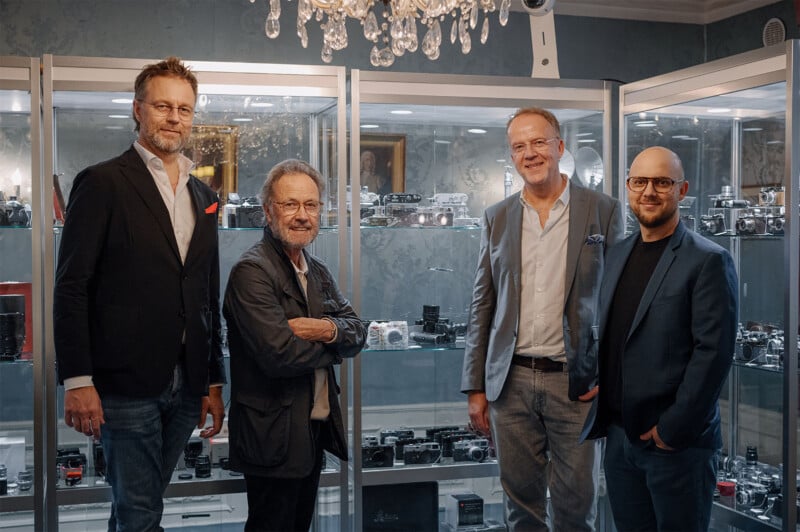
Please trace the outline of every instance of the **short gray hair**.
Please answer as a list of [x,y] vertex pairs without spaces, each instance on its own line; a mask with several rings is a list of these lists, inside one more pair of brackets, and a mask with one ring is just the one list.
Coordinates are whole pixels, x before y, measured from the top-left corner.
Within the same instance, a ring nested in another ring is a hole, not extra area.
[[287,159],[276,164],[269,172],[261,190],[259,198],[261,202],[262,206],[267,204],[271,199],[274,186],[277,181],[285,175],[290,174],[304,174],[310,177],[315,183],[319,191],[320,198],[322,198],[325,188],[325,181],[322,175],[312,166],[307,162],[297,159]]

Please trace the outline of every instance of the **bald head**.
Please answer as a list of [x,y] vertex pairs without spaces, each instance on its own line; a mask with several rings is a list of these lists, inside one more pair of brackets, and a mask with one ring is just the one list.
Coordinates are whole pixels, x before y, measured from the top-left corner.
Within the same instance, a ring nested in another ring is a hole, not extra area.
[[653,177],[658,176],[665,177],[669,177],[677,181],[684,180],[684,172],[681,160],[674,152],[666,148],[659,146],[653,146],[645,149],[636,156],[631,165],[629,173],[630,176],[638,176]]

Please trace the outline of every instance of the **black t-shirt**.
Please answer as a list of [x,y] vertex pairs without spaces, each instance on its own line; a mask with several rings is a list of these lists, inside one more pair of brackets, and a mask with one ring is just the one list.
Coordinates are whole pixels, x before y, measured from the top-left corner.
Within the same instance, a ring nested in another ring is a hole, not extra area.
[[615,290],[600,348],[600,386],[604,409],[611,423],[622,425],[622,406],[623,392],[622,371],[622,356],[631,325],[645,289],[660,258],[671,236],[654,242],[643,242],[640,236],[627,261]]

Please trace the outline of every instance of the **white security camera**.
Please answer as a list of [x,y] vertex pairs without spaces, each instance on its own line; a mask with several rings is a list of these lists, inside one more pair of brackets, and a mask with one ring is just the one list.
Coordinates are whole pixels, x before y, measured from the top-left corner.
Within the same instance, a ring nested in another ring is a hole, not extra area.
[[546,15],[552,11],[556,0],[521,0],[522,6],[528,14],[535,16],[542,16]]

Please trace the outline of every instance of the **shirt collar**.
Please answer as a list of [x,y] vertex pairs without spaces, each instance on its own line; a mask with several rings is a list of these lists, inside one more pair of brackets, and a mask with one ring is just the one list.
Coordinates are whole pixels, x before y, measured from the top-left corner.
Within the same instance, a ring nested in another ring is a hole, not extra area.
[[305,258],[304,253],[300,252],[300,264],[299,268],[293,261],[290,261],[294,269],[296,274],[301,275],[307,275],[308,271],[308,266]]
[[[566,206],[569,204],[570,194],[570,181],[567,175],[562,173],[561,175],[562,179],[566,181],[566,185],[564,189],[560,195],[554,203],[553,207],[559,206],[559,201],[561,205]],[[525,200],[524,195],[521,190],[519,197],[521,204],[525,207],[530,208],[534,208]]]
[[[152,164],[157,163],[163,169],[163,160],[146,148],[136,140],[133,145],[140,156],[148,167]],[[194,168],[195,164],[191,159],[180,153],[178,155],[178,161],[181,177],[188,175],[190,171]]]

